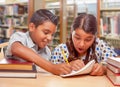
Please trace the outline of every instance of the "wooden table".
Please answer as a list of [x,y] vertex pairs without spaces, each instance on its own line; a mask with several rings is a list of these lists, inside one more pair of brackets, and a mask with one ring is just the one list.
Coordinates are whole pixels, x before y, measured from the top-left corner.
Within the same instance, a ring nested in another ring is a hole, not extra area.
[[[46,73],[37,73],[37,77],[36,79],[20,78],[0,78],[0,87],[115,87],[115,86],[113,86],[111,82],[108,80],[106,76],[90,76],[88,75],[80,76],[65,78],[63,78],[59,76],[53,75]],[[120,87],[120,86],[116,86],[117,87]]]

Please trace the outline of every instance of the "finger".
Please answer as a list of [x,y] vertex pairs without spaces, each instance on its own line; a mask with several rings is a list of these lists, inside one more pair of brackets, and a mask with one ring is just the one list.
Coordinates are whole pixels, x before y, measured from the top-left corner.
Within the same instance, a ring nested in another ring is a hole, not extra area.
[[66,74],[70,73],[72,70],[72,66],[71,68],[70,64],[64,64],[62,68],[63,73]]
[[84,67],[85,65],[83,61],[81,60],[77,62],[77,65],[81,67]]
[[73,66],[72,67],[73,70],[77,70],[81,69],[84,65],[84,62],[80,60],[76,60]]
[[101,64],[97,74],[99,76],[104,75],[104,73],[103,66]]
[[92,71],[90,75],[102,75],[103,73],[102,66],[101,65],[97,65],[97,67]]
[[96,70],[98,66],[97,62],[96,65],[95,63],[92,69],[92,73],[91,71],[90,75],[96,75],[97,71],[96,73]]
[[81,69],[81,66],[79,66],[76,64],[75,63],[72,67],[72,69],[76,71],[77,70]]

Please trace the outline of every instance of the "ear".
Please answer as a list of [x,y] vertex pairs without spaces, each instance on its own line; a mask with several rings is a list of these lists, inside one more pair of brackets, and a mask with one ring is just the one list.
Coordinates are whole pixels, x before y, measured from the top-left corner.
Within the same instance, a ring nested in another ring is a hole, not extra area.
[[33,23],[29,23],[28,27],[29,25],[29,30],[30,32],[35,30],[35,24]]

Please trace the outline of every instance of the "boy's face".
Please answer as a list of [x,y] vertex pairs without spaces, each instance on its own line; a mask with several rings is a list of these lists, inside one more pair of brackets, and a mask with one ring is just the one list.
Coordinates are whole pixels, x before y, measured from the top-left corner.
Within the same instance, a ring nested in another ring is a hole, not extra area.
[[84,54],[85,52],[86,54],[87,49],[93,44],[95,37],[95,36],[89,33],[84,32],[84,30],[82,29],[76,29],[76,30],[72,32],[72,40],[75,48],[80,55]]
[[40,25],[36,28],[34,24],[32,23],[29,24],[29,28],[31,39],[32,37],[33,42],[39,46],[39,48],[44,48],[53,38],[53,36],[56,30],[56,26],[51,22],[48,21],[44,22],[44,23]]

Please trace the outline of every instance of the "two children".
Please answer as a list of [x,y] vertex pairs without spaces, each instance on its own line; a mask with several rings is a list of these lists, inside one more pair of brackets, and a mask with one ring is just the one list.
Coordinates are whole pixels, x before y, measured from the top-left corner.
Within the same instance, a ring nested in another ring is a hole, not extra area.
[[[87,14],[82,14],[77,17],[76,18],[73,23],[72,25],[70,38],[66,44],[61,44],[56,47],[52,54],[52,58],[51,55],[51,53],[48,47],[47,48],[47,44],[51,41],[56,30],[56,25],[57,27],[58,20],[57,16],[56,16],[49,11],[45,9],[41,9],[37,11],[33,14],[33,15],[28,26],[29,27],[29,31],[25,33],[19,32],[14,33],[11,37],[9,41],[9,44],[6,53],[6,58],[12,58],[21,61],[29,61],[34,63],[40,67],[52,73],[57,75],[66,74],[70,73],[72,70],[77,70],[81,68],[87,63],[91,60],[94,59],[96,62],[91,73],[91,75],[103,75],[106,70],[105,71],[105,67],[100,64],[98,64],[102,61],[106,61],[106,59],[110,56],[117,56],[117,55],[112,48],[111,48],[104,42],[98,38],[97,37],[97,24],[96,19],[93,15]],[[63,57],[62,50],[64,51],[65,55],[69,62],[69,64],[65,63],[65,61]],[[47,61],[50,60],[51,62]]]

